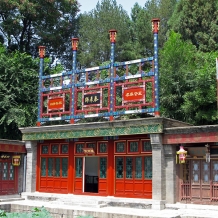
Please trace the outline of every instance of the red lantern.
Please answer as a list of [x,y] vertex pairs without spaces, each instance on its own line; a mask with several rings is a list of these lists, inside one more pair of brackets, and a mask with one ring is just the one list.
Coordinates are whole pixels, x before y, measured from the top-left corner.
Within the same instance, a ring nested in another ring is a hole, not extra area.
[[[180,146],[180,150],[178,151],[177,152],[178,157],[179,155],[178,159],[179,157],[179,163],[182,164],[180,163],[185,163],[186,158],[187,154],[187,151],[184,150],[183,146]],[[177,161],[177,155],[176,157],[176,163]]]

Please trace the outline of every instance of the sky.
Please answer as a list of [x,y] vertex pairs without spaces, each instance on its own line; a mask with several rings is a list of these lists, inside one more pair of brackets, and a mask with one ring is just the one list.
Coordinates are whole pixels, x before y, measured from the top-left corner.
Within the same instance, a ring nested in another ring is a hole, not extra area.
[[[134,5],[137,1],[138,3],[141,7],[143,7],[146,1],[147,0],[116,0],[117,4],[118,5],[122,5],[123,9],[126,10],[129,15],[131,14],[131,7],[132,9]],[[78,0],[78,1],[80,4],[81,5],[80,8],[81,13],[86,12],[84,11],[88,12],[95,8],[97,3],[99,1],[97,0]],[[100,3],[102,1],[100,0],[99,0]]]

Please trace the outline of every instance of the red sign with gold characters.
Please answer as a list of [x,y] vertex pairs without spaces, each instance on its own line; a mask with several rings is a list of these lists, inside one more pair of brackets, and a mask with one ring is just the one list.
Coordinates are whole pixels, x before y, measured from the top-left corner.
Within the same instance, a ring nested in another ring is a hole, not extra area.
[[63,109],[63,98],[52,98],[54,99],[49,99],[48,102],[48,109],[51,110],[58,110]]
[[126,88],[128,89],[124,89],[123,93],[123,97],[124,101],[142,100],[143,100],[145,96],[145,92],[144,88]]

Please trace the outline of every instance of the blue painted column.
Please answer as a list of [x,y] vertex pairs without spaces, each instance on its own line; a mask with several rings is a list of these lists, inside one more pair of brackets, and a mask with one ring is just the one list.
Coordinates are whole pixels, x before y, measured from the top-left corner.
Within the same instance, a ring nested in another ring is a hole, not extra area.
[[160,19],[156,18],[154,19],[152,19],[152,29],[154,37],[154,68],[155,86],[155,102],[154,111],[155,117],[159,117],[160,115],[159,95],[159,75],[158,58],[158,34]]
[[109,29],[110,37],[111,46],[110,63],[110,93],[109,91],[110,95],[109,98],[110,102],[109,105],[110,121],[113,121],[114,119],[113,113],[114,111],[114,87],[115,89],[114,82],[114,57],[115,49],[116,37],[117,31],[114,29],[110,30]]
[[42,79],[44,68],[44,64],[45,50],[45,46],[39,46],[39,54],[40,60],[39,77],[38,94],[38,107],[37,122],[37,126],[40,126],[40,120],[42,112],[42,107],[41,107],[43,102],[42,102],[43,100],[41,96],[42,83]]
[[76,73],[77,57],[77,52],[79,39],[77,38],[72,38],[72,49],[73,55],[72,72],[72,87],[71,89],[72,93],[71,112],[71,116],[70,123],[73,124],[74,124],[75,112],[75,103],[76,99],[75,92],[75,84],[76,80],[75,82],[76,75],[75,77]]

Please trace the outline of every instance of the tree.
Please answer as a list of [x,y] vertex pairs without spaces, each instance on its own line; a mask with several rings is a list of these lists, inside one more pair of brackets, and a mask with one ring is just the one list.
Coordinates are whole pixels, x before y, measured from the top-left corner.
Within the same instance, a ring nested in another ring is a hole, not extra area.
[[161,110],[163,116],[194,124],[194,125],[217,124],[218,116],[216,105],[216,78],[215,59],[218,55],[218,52],[212,52],[208,53],[198,52],[195,46],[190,43],[190,42],[182,40],[181,35],[172,31],[170,34],[169,38],[160,52],[160,86],[161,94],[160,98]]
[[38,45],[46,45],[48,53],[53,53],[57,55],[63,54],[67,50],[66,47],[71,47],[70,44],[71,37],[75,32],[77,28],[76,20],[76,16],[78,11],[78,5],[77,1],[73,0],[9,0],[0,0],[0,35],[4,36],[5,43],[10,50],[18,50],[22,52],[26,52],[34,56],[38,56]]
[[184,40],[189,40],[201,51],[207,52],[210,51],[216,51],[218,48],[217,40],[218,42],[218,4],[217,0],[206,1],[202,0],[180,0],[178,3],[173,15],[169,23],[171,28],[176,32],[180,33]]
[[140,55],[140,57],[151,56],[153,55],[153,35],[151,27],[151,20],[154,18],[159,18],[160,20],[159,37],[159,47],[162,48],[167,39],[167,33],[169,30],[168,21],[172,15],[176,4],[176,0],[150,0],[145,2],[145,4],[143,8],[138,5],[138,3],[135,3],[134,8],[133,6],[131,14],[132,22],[132,32],[134,36],[132,37],[133,39],[134,46],[136,53]]
[[112,29],[116,29],[118,32],[117,37],[115,61],[123,61],[127,60],[131,57],[131,53],[132,49],[130,43],[129,45],[130,39],[129,41],[130,34],[129,30],[130,24],[130,20],[127,12],[123,9],[121,5],[117,6],[116,0],[104,0],[100,3],[98,2],[95,9],[87,13],[82,14],[79,19],[79,51],[78,58],[81,65],[85,67],[97,66],[106,61],[110,60],[110,43],[108,30]]
[[16,51],[9,53],[0,43],[0,138],[15,139],[21,139],[21,134],[18,128],[21,127],[35,125],[36,121],[37,111],[37,104],[38,82],[38,61],[33,59],[30,55]]
[[197,125],[206,125],[217,124],[218,119],[217,104],[217,98],[216,94],[217,90],[216,77],[216,66],[215,61],[218,56],[218,52],[211,52],[205,53],[201,52],[197,52],[195,56],[195,62],[196,67],[194,72],[194,80],[190,81],[190,85],[192,89],[184,94],[184,104],[182,105],[182,109],[185,115],[185,120],[190,123]]
[[151,27],[151,16],[148,11],[138,5],[138,3],[135,3],[134,8],[133,6],[131,14],[132,22],[132,40],[136,57],[138,58],[152,56],[153,54],[153,35]]
[[183,109],[182,111],[182,106],[184,103],[184,95],[187,91],[191,91],[193,87],[189,87],[189,83],[194,79],[193,70],[195,69],[194,60],[194,55],[197,49],[191,43],[185,42],[181,39],[181,35],[174,32],[171,32],[168,40],[165,44],[163,48],[160,52],[160,96],[161,114],[164,116],[183,121],[185,116]]

